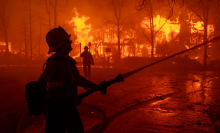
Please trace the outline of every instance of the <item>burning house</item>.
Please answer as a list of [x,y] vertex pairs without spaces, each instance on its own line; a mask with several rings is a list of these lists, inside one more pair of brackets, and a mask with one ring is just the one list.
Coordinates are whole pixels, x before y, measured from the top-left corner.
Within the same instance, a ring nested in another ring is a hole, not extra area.
[[[138,20],[133,23],[130,23],[131,27],[126,27],[126,25],[120,25],[120,36],[118,36],[118,30],[116,25],[111,23],[105,24],[101,24],[97,27],[94,23],[90,23],[89,19],[90,20],[95,18],[95,16],[84,15],[84,13],[80,12],[78,14],[77,8],[74,8],[72,17],[67,19],[63,22],[65,25],[64,27],[70,31],[73,42],[72,46],[74,50],[69,54],[79,62],[80,60],[80,53],[82,53],[85,46],[89,46],[89,50],[92,54],[96,62],[111,62],[109,63],[117,62],[118,57],[124,59],[130,57],[165,57],[183,50],[188,49],[199,44],[203,43],[204,31],[204,22],[195,17],[195,14],[186,12],[182,13],[180,11],[174,16],[167,18],[161,15],[155,13],[151,20],[147,15],[141,16]],[[42,44],[40,47],[40,38],[39,41],[39,48],[33,47],[32,59],[44,59],[43,57],[47,54],[45,51],[47,45],[43,46]],[[189,52],[182,56],[184,56],[187,54],[190,59],[195,59],[202,63],[203,58],[203,54],[204,48],[202,47],[193,52]],[[207,27],[207,36],[209,39],[213,37],[215,27],[209,23]],[[25,56],[30,56],[29,52],[27,51]],[[4,49],[4,45],[0,44],[1,49]],[[30,50],[28,45],[26,49]],[[18,51],[24,51],[24,48]],[[38,48],[41,52],[37,52]],[[0,50],[2,52],[4,50]]]
[[[162,17],[158,15],[153,18],[154,24],[154,34],[153,38],[154,42],[153,57],[169,56],[170,55],[178,52],[185,49],[188,49],[203,42],[203,38],[204,30],[203,22],[197,21],[193,18],[192,14],[184,15],[180,12],[177,18],[172,20],[167,19]],[[77,50],[75,51],[74,58],[77,58],[83,50],[84,46],[89,46],[90,51],[97,61],[104,61],[113,62],[117,59],[118,55],[118,39],[117,30],[115,26],[110,24],[103,26],[103,28],[96,29],[91,25],[86,22],[91,18],[85,16],[79,17],[79,14],[76,9],[74,9],[75,15],[70,21],[67,21],[68,24],[73,27],[73,32],[76,34],[77,38],[74,44]],[[137,35],[138,28],[134,29],[123,29],[120,34],[120,42],[121,58],[132,57],[150,57],[152,50],[152,45],[150,41],[151,38],[147,38],[146,36],[150,36],[151,28],[150,20],[147,18],[143,18],[141,22],[136,26],[140,25],[142,32],[146,38],[144,43],[138,43],[138,33]],[[195,59],[200,59],[202,62],[202,54],[201,50],[197,50],[196,54],[188,53],[190,58]],[[208,37],[211,38],[213,37],[214,29],[214,25],[208,24]]]

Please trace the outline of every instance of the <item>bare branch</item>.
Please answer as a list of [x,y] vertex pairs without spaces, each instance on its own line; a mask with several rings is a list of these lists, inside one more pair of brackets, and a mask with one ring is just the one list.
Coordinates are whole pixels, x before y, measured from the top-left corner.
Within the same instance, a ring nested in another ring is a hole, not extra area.
[[151,41],[145,33],[145,29],[140,26],[142,25],[139,25],[140,30],[141,28],[142,33],[148,41],[151,45],[153,43]]
[[51,0],[50,1],[49,5],[47,2],[47,0],[45,0],[46,11],[49,15],[50,14],[50,10]]
[[106,17],[105,17],[102,19],[105,24],[110,24],[117,25],[117,22],[115,22]]
[[55,8],[51,1],[51,0],[50,1],[50,6],[54,9]]
[[137,5],[136,8],[137,11],[141,11],[141,10],[145,9],[146,5],[147,0],[146,2],[146,0],[142,0],[142,2]]
[[168,19],[167,19],[165,23],[164,21],[164,23],[155,33],[153,37],[155,37],[157,33],[161,30],[166,23],[167,23]]
[[188,7],[188,9],[189,7],[191,11],[196,14],[197,18],[198,17],[203,21],[205,20],[201,17],[202,16],[198,14],[190,5],[186,0],[185,2]]

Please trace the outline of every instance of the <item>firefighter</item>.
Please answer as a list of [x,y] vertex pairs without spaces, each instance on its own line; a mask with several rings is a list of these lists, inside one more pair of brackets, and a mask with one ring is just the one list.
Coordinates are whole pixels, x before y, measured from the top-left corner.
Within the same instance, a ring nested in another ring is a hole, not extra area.
[[92,56],[90,52],[87,50],[89,49],[88,46],[85,46],[84,48],[84,52],[79,56],[82,57],[83,57],[83,63],[84,75],[85,77],[90,79],[91,73],[91,64],[94,65],[94,61]]
[[49,53],[54,52],[52,56],[48,58],[44,76],[44,83],[47,88],[47,93],[46,97],[47,99],[47,103],[45,115],[46,119],[45,129],[46,133],[66,133],[64,132],[73,133],[83,133],[84,129],[78,112],[77,107],[82,101],[77,93],[77,86],[81,86],[87,89],[97,87],[97,84],[85,79],[84,77],[80,75],[76,65],[77,64],[75,60],[69,56],[69,52],[72,50],[70,36],[63,28],[59,26],[58,28],[55,28],[49,31],[46,36],[46,41],[49,47]]

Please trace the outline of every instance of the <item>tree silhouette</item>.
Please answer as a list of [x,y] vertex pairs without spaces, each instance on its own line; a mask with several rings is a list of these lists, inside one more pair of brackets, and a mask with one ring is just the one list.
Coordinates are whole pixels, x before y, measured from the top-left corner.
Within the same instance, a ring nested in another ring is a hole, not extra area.
[[110,6],[112,7],[110,9],[113,15],[113,19],[108,18],[104,18],[106,19],[104,20],[106,24],[108,24],[113,25],[117,27],[116,29],[117,33],[118,45],[118,59],[120,63],[121,59],[121,45],[120,43],[121,33],[123,30],[123,25],[125,20],[127,19],[128,15],[127,16],[123,15],[125,14],[124,8],[125,9],[127,0],[111,0]]
[[[203,42],[207,42],[211,35],[208,36],[208,24],[210,24],[212,19],[213,19],[214,15],[218,12],[219,8],[219,0],[189,0],[185,0],[184,2],[187,8],[191,10],[199,19],[199,20],[203,22],[204,32],[203,38]],[[204,55],[203,62],[204,66],[207,66],[207,62],[208,54],[207,56],[208,49],[208,45],[205,45],[204,48],[204,52],[203,57]]]
[[28,45],[27,40],[27,34],[28,30],[27,32],[28,28],[28,24],[27,19],[25,16],[22,20],[20,27],[22,31],[21,32],[21,33],[24,37],[24,47],[25,59],[27,59],[27,54],[28,56],[27,49],[27,43]]
[[6,45],[6,49],[5,47],[6,53],[6,58],[9,59],[9,46],[8,43],[9,45],[8,36],[9,18],[9,14],[8,16],[7,11],[8,13],[7,9],[9,2],[8,0],[0,0],[0,26],[1,34],[2,32]]
[[[151,58],[154,57],[154,52],[155,38],[157,34],[163,27],[167,22],[173,14],[173,9],[175,1],[157,0],[143,0],[138,4],[137,9],[139,11],[143,11],[145,13],[145,17],[149,19],[150,23],[149,24],[145,24],[145,27],[140,26],[141,29],[143,34],[148,41],[151,45]],[[168,14],[167,17],[167,21],[163,23],[160,25],[159,26],[160,27],[157,31],[155,28],[157,25],[154,21],[154,17],[159,14],[164,13],[164,12]],[[159,9],[163,7],[166,11],[161,12]],[[168,2],[166,6],[164,3],[164,2]],[[148,31],[150,31],[150,38],[148,32]]]
[[[48,16],[48,24],[49,30],[53,28],[57,27],[58,21],[57,23],[59,13],[60,13],[61,11],[62,13],[65,8],[65,6],[68,2],[68,0],[43,0],[43,5],[45,6],[46,12]],[[52,27],[52,19],[54,24]]]

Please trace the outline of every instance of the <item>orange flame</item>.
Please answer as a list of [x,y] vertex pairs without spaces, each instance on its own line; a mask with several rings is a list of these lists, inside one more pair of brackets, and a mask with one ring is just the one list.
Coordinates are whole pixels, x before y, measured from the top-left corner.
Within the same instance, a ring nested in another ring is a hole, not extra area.
[[[172,37],[174,38],[179,34],[180,30],[180,25],[178,19],[175,20],[177,21],[171,21],[161,17],[162,16],[158,15],[154,18],[153,23],[154,21],[154,29],[156,33],[159,30],[158,34],[156,36],[156,40],[157,44],[158,42],[160,43],[164,40],[166,40],[168,42],[170,42],[172,39]],[[203,33],[204,35],[204,23],[200,21],[196,22],[196,23],[191,20],[190,23],[192,25],[191,29],[191,33]],[[146,29],[147,32],[150,32],[150,21],[148,18],[144,18],[141,23],[142,28]],[[211,36],[214,31],[214,26],[210,24],[209,24],[207,28],[207,37]],[[199,41],[201,42],[204,40],[191,39],[191,43],[195,43]],[[186,46],[187,50],[189,47],[190,46]],[[154,50],[155,51],[156,47]],[[171,34],[172,32],[172,35]]]
[[[99,55],[106,55],[106,57],[113,55],[112,50],[110,53],[106,54],[104,49],[108,47],[117,48],[118,39],[116,27],[113,25],[109,25],[106,27],[100,30],[93,30],[94,35],[95,37],[94,38],[91,34],[91,24],[85,24],[89,19],[89,17],[85,16],[79,17],[79,14],[75,8],[74,9],[75,17],[74,17],[69,21],[67,21],[68,24],[74,27],[73,30],[77,36],[76,44],[82,43],[81,51],[89,42],[92,42],[94,47],[91,50],[92,54],[94,54],[93,51],[95,48]],[[174,21],[169,20],[160,16],[161,15],[157,15],[153,20],[154,24],[154,33],[158,31],[158,32],[155,37],[155,39],[156,43],[160,43],[165,40],[168,42],[172,41],[173,38],[177,37],[180,31],[180,24],[178,18]],[[133,29],[121,32],[120,36],[121,48],[121,56],[122,58],[130,56],[134,56],[134,52],[136,57],[137,56],[142,56],[142,50],[144,47],[148,49],[149,56],[151,51],[149,48],[152,46],[144,46],[144,44],[138,45],[134,42],[133,44],[129,46],[127,42],[124,40],[134,39],[136,38],[136,34],[134,30],[131,30]],[[191,29],[191,33],[198,33],[196,32],[204,33],[204,27],[203,22],[196,22],[196,23],[191,20],[192,21],[187,21],[192,25]],[[141,23],[141,26],[147,30],[145,31],[150,33],[150,21],[148,18],[144,18]],[[208,25],[208,36],[212,35],[211,34],[214,30],[214,26],[212,25]],[[154,53],[156,52],[156,48],[155,46]],[[77,58],[79,55],[78,53]],[[157,56],[156,53],[155,56]],[[192,40],[191,43],[193,42]]]
[[73,32],[74,30],[74,32],[77,36],[77,38],[76,43],[80,43],[82,44],[81,51],[88,43],[93,41],[93,36],[90,35],[91,29],[91,24],[86,25],[85,23],[88,19],[89,21],[89,17],[84,16],[80,17],[79,18],[79,14],[76,9],[75,7],[74,9],[75,17],[74,17],[69,21],[67,21],[68,24],[74,27]]
[[[157,42],[161,42],[164,39],[169,42],[171,39],[170,35],[172,31],[174,33],[175,33],[174,37],[175,36],[180,32],[180,27],[178,20],[178,19],[175,21],[171,21],[161,17],[162,16],[158,15],[153,19],[154,25],[154,30],[155,32],[159,30],[161,34],[159,35],[157,35],[156,40]],[[144,18],[141,24],[142,27],[146,29],[148,29],[152,28],[150,26],[150,20],[148,18]],[[147,30],[149,31],[151,30]]]
[[[195,23],[192,22],[192,19],[191,22],[190,22],[192,26],[191,31],[191,33],[202,32],[204,32],[204,23],[200,21]],[[208,36],[211,35],[212,32],[213,34],[214,30],[214,26],[209,24],[207,28],[207,34]]]
[[[6,44],[5,42],[0,42],[0,52],[5,52],[5,48]],[[9,52],[13,51],[12,50],[11,46],[11,42],[9,42],[8,45]]]

